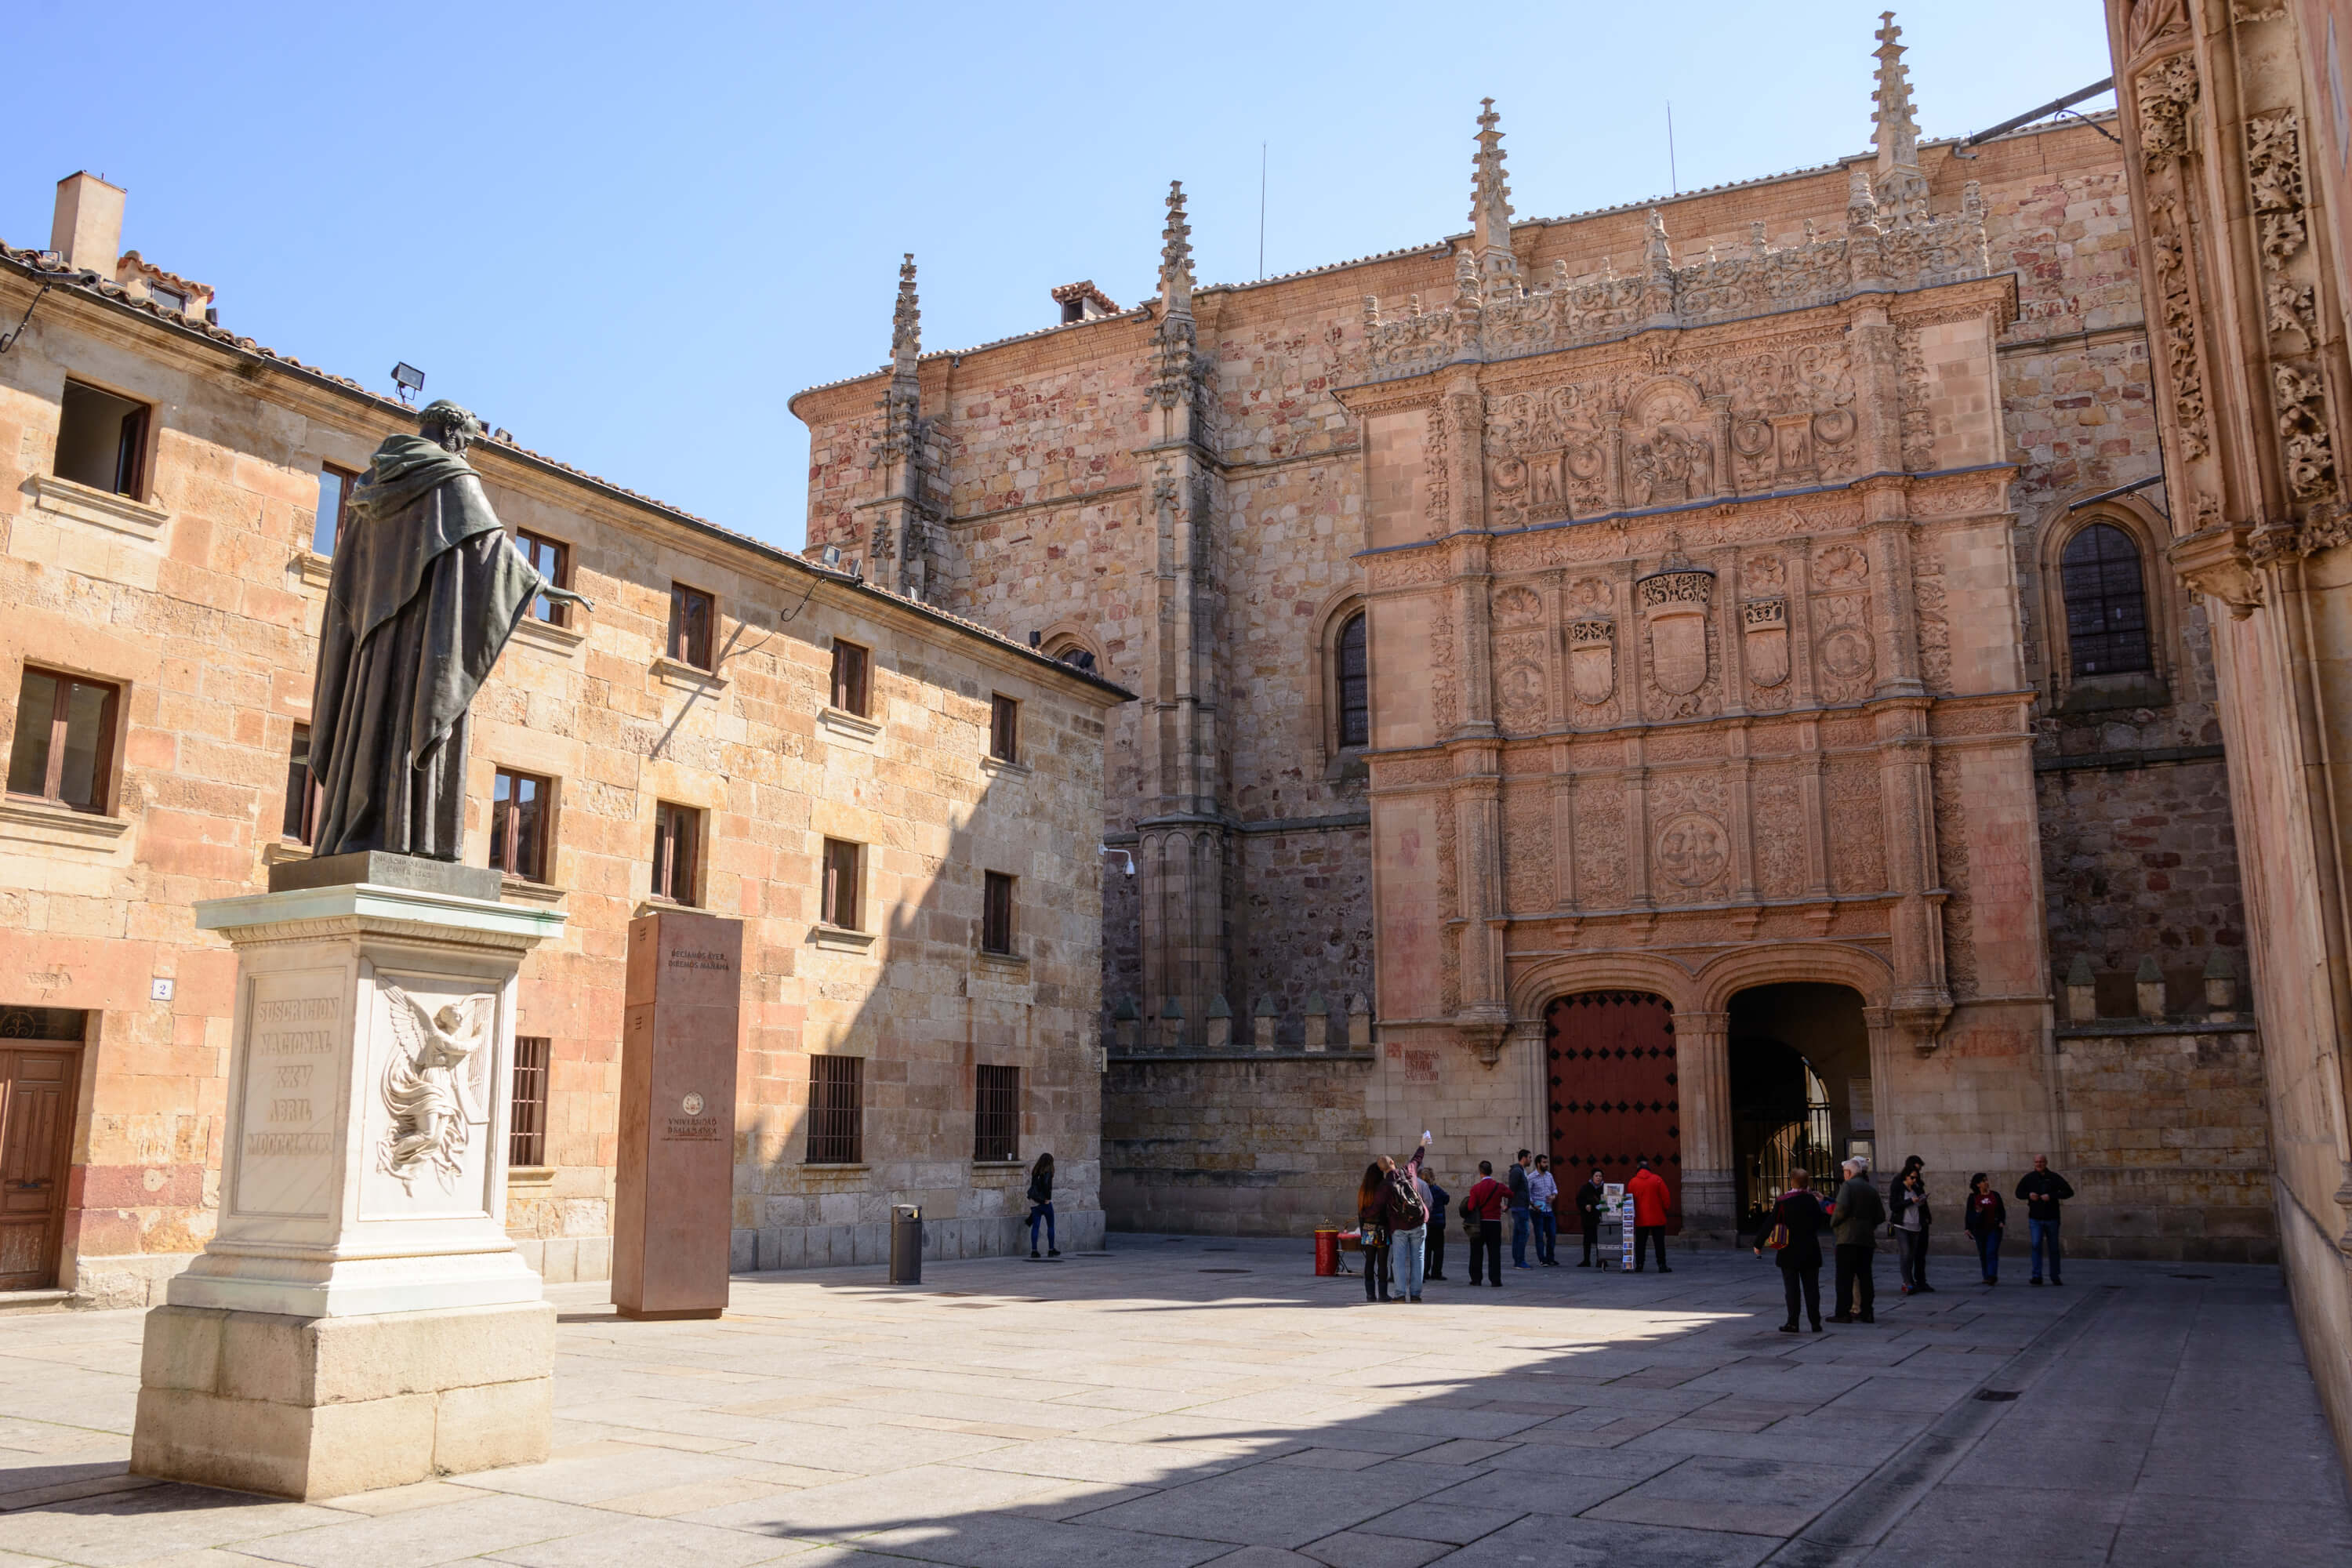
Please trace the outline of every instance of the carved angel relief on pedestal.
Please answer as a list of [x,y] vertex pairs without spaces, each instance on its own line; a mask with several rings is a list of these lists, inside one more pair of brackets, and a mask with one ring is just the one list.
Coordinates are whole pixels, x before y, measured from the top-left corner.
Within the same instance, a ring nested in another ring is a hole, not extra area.
[[446,1188],[461,1173],[474,1127],[486,1124],[485,1096],[478,1080],[488,1068],[497,996],[486,994],[431,1010],[388,980],[380,987],[389,1003],[394,1041],[379,1087],[392,1123],[378,1144],[376,1165],[413,1194],[415,1182],[428,1173],[437,1173]]

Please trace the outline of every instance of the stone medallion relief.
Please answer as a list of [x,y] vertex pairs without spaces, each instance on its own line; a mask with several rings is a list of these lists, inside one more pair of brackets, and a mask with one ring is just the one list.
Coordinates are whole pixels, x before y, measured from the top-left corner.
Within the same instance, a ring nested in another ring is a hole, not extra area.
[[1523,584],[1513,584],[1496,593],[1490,603],[1490,615],[1495,630],[1494,668],[1497,715],[1506,730],[1525,732],[1542,729],[1549,719],[1550,676],[1547,667],[1544,600],[1537,591]]

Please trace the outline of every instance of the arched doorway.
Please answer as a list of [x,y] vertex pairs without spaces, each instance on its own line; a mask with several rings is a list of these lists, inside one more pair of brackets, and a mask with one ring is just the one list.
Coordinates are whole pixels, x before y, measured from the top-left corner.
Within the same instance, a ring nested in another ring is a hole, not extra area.
[[1610,1182],[1623,1182],[1633,1172],[1635,1160],[1645,1156],[1669,1186],[1668,1231],[1679,1232],[1682,1224],[1678,1068],[1672,1004],[1655,994],[1630,990],[1581,993],[1556,1000],[1545,1010],[1550,1153],[1565,1194],[1597,1167]]
[[1734,1203],[1740,1232],[1755,1232],[1793,1169],[1805,1169],[1821,1186],[1836,1163],[1852,1153],[1873,1153],[1874,1115],[1867,1027],[1860,994],[1843,984],[1787,982],[1737,992],[1728,1004],[1727,1079],[1735,1172]]

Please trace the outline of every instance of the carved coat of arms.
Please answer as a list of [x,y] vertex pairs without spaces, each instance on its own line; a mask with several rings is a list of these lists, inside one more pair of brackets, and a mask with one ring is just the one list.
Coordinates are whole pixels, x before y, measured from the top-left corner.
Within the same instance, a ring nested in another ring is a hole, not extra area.
[[488,1069],[497,998],[489,994],[432,1010],[387,980],[380,987],[389,1003],[394,1038],[379,1088],[392,1123],[379,1142],[375,1164],[413,1194],[415,1181],[430,1172],[446,1183],[460,1174],[473,1128],[485,1124],[488,1119],[477,1077]]
[[1614,623],[1606,618],[1585,618],[1572,622],[1569,627],[1570,686],[1580,702],[1596,706],[1609,700],[1614,690]]
[[1778,687],[1789,679],[1790,668],[1789,649],[1786,599],[1749,600],[1744,607],[1745,661],[1749,678],[1756,686],[1768,689]]
[[1706,682],[1709,668],[1706,637],[1707,615],[1715,576],[1713,570],[1693,565],[1675,547],[1670,549],[1660,569],[1639,580],[1636,586],[1649,638],[1652,677],[1662,690],[1675,697],[1696,693]]

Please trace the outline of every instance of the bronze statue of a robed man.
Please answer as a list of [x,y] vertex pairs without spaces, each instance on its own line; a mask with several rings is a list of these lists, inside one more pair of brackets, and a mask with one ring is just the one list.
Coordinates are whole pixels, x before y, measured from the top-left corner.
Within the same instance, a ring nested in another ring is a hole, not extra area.
[[350,497],[347,524],[336,542],[313,689],[310,767],[322,788],[313,853],[320,858],[371,850],[452,861],[461,858],[469,704],[536,597],[588,604],[544,577],[509,542],[477,472],[462,454],[484,431],[471,413],[444,400],[422,411],[419,434],[387,437]]

